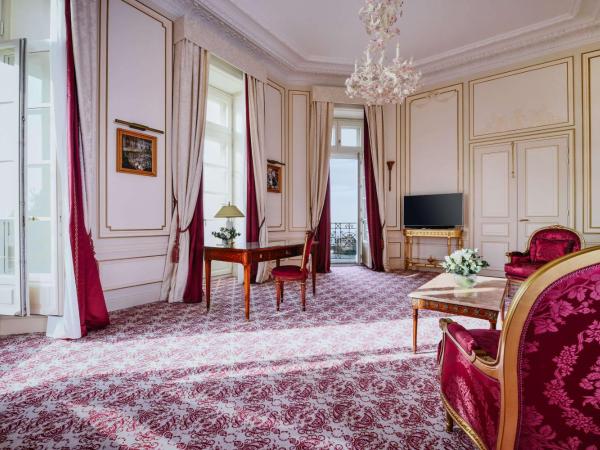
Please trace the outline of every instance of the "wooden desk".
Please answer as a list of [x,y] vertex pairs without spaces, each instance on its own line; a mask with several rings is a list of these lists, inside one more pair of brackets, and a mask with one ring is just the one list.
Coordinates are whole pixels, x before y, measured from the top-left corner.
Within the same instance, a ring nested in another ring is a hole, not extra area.
[[508,280],[501,278],[478,276],[476,285],[471,288],[462,288],[457,286],[454,280],[454,275],[443,272],[408,295],[412,299],[413,317],[413,352],[416,353],[417,339],[418,309],[425,309],[489,320],[491,329],[496,329],[498,314],[504,321],[504,300],[507,292]]
[[[276,260],[277,267],[281,264],[279,260],[302,255],[304,244],[304,240],[296,240],[294,241],[275,241],[265,245],[261,246],[256,242],[236,244],[234,247],[214,246],[205,246],[204,251],[205,266],[207,310],[210,310],[211,286],[211,262],[214,260],[242,264],[244,269],[245,316],[248,321],[250,317],[250,289],[251,265],[255,263]],[[317,242],[313,242],[311,250],[312,286],[314,296],[316,293],[316,268]]]

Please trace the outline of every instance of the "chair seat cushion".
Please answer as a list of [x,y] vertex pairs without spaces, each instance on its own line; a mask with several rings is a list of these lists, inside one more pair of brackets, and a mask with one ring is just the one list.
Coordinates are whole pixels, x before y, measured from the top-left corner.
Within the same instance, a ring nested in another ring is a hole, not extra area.
[[511,263],[505,264],[505,272],[507,277],[509,277],[523,280],[527,278],[542,266],[545,264],[543,262],[535,263],[532,262],[528,263],[517,263],[513,264]]
[[487,354],[493,358],[497,358],[498,347],[501,330],[477,329],[467,330],[458,323],[452,323],[448,325],[448,330],[450,333],[467,353],[471,353],[475,349],[479,349],[484,350]]
[[307,271],[302,271],[299,266],[291,265],[286,265],[277,267],[272,270],[272,274],[274,278],[288,281],[303,280],[307,278]]

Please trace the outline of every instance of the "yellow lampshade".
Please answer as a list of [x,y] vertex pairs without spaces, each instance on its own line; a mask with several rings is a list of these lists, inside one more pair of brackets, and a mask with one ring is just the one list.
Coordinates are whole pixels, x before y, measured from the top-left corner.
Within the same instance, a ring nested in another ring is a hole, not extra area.
[[228,204],[221,207],[214,217],[217,218],[229,218],[244,217],[244,215],[235,205],[231,205],[231,203],[228,203]]

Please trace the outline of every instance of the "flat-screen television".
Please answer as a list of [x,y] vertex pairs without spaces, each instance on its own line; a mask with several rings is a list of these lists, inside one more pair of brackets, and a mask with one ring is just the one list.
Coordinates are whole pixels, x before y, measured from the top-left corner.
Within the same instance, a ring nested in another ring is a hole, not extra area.
[[418,195],[404,196],[404,226],[411,228],[452,228],[463,225],[463,193],[454,193],[450,194]]

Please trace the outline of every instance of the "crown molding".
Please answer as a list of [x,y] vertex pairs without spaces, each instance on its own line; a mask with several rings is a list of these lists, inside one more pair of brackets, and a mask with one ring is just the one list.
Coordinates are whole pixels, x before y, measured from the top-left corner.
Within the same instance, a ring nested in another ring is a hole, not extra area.
[[[560,16],[452,50],[415,61],[416,66],[423,72],[423,83],[430,84],[459,77],[465,74],[491,69],[522,60],[533,55],[539,56],[548,52],[568,49],[600,40],[600,3],[593,0],[575,0],[572,4],[570,11]],[[303,56],[259,24],[229,0],[193,0],[193,14],[218,26],[220,32],[241,43],[268,64],[271,74],[286,82],[311,84],[340,85],[353,69],[353,62],[316,55]]]

